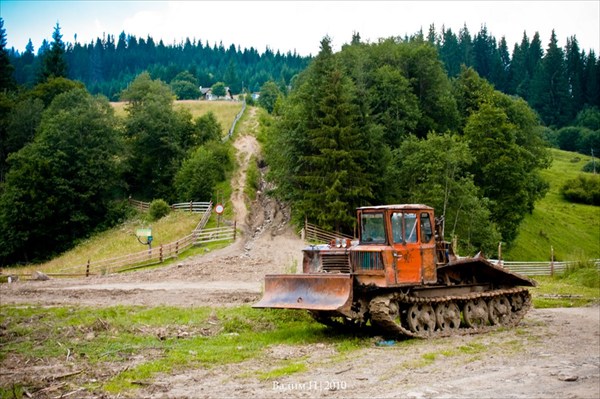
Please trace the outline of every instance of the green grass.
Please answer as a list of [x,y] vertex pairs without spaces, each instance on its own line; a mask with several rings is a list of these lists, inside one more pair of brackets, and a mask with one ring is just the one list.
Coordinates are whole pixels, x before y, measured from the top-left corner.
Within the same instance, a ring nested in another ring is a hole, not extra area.
[[[4,329],[0,339],[0,366],[17,358],[21,361],[35,363],[44,358],[45,364],[65,365],[69,356],[76,367],[85,371],[73,379],[82,383],[94,379],[98,382],[87,385],[87,389],[111,393],[130,392],[136,389],[136,382],[152,380],[158,373],[168,373],[194,367],[210,368],[261,357],[265,349],[272,345],[299,345],[326,342],[345,352],[370,345],[369,338],[351,340],[352,346],[347,345],[348,337],[336,334],[311,319],[306,312],[275,310],[258,310],[245,306],[234,308],[193,308],[116,306],[107,308],[65,307],[20,307],[1,306],[0,313]],[[280,364],[260,375],[260,379],[269,379],[306,370],[306,365],[300,358],[286,364]],[[12,381],[0,381],[0,397],[11,397]],[[40,388],[32,382],[22,381],[18,385],[32,392]],[[111,375],[102,380],[101,375]]]
[[[223,129],[222,135],[225,135],[229,130],[236,116],[242,108],[242,102],[226,101],[211,101],[189,100],[180,100],[174,102],[174,109],[187,109],[192,115],[193,119],[212,111],[214,113],[217,120],[221,125]],[[126,117],[126,102],[111,102],[117,116],[122,117]]]
[[536,308],[563,307],[575,307],[584,306],[600,302],[600,271],[593,263],[581,261],[570,267],[563,274],[552,276],[545,276],[535,277],[538,283],[537,287],[531,289],[533,299],[533,303]]
[[582,167],[592,158],[580,154],[552,149],[553,163],[550,169],[542,171],[542,176],[550,185],[549,191],[543,199],[536,203],[533,213],[527,216],[520,227],[518,236],[512,246],[505,251],[504,256],[505,260],[533,261],[550,260],[552,246],[554,250],[555,260],[571,260],[600,258],[600,207],[567,202],[561,195],[559,191],[564,183],[580,174]]
[[148,222],[147,215],[141,214],[121,225],[95,235],[83,241],[73,249],[47,262],[41,264],[15,268],[10,271],[19,274],[27,274],[37,270],[47,273],[55,273],[62,269],[85,264],[88,260],[95,261],[112,258],[142,251],[149,247],[139,243],[135,235],[136,229],[151,227],[154,239],[153,248],[173,242],[190,234],[199,222],[201,215],[187,212],[172,212],[168,215],[155,222]]

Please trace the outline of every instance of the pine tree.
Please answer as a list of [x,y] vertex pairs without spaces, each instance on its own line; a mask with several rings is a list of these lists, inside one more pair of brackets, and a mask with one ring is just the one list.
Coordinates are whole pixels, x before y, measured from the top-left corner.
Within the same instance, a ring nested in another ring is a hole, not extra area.
[[325,37],[321,42],[321,50],[305,73],[299,78],[301,82],[298,90],[293,92],[283,105],[286,110],[276,128],[277,144],[278,182],[286,192],[287,197],[294,200],[301,213],[323,227],[351,230],[354,220],[354,209],[369,202],[377,177],[373,170],[376,160],[376,147],[381,145],[380,139],[369,126],[364,125],[357,106],[355,86],[344,71],[332,51],[329,38]]
[[600,60],[597,60],[594,51],[591,49],[585,60],[585,65],[584,69],[585,81],[584,90],[585,88],[585,104],[589,106],[595,106],[600,108]]
[[529,94],[529,88],[531,77],[528,71],[528,60],[529,48],[530,42],[525,31],[520,45],[515,44],[512,55],[509,71],[508,93],[520,95],[523,98],[527,99]]
[[15,88],[15,81],[13,76],[14,68],[10,61],[9,55],[6,49],[6,32],[4,28],[4,20],[0,17],[0,92],[10,89]]
[[584,67],[583,56],[579,49],[579,45],[575,36],[567,39],[567,44],[565,49],[566,65],[566,71],[572,103],[571,112],[569,120],[573,118],[583,108],[585,100],[584,95],[584,87],[585,83],[584,78]]
[[40,83],[51,77],[67,77],[67,64],[65,58],[65,45],[62,40],[62,36],[60,32],[60,27],[57,21],[53,34],[53,41],[49,51],[44,53],[42,64],[42,69],[39,81]]
[[548,48],[534,77],[532,84],[532,96],[530,102],[532,106],[536,109],[545,123],[549,126],[563,126],[571,120],[571,105],[563,51],[558,46],[555,32],[553,30]]
[[443,30],[442,37],[442,43],[439,52],[440,58],[444,63],[449,77],[456,77],[460,72],[461,58],[461,54],[458,39],[449,27],[446,31]]

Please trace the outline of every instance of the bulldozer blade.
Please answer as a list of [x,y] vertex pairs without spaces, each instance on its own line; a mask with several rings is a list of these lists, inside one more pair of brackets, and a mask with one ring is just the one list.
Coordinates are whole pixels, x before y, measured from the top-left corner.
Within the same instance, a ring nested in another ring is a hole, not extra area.
[[297,274],[265,275],[264,297],[252,307],[259,308],[281,308],[315,310],[340,310],[351,305],[353,280],[350,274],[336,274],[326,275],[321,274]]

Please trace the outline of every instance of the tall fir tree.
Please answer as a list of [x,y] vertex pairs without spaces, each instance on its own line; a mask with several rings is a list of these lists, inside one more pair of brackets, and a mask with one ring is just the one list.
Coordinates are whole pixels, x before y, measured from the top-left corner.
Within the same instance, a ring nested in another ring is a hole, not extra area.
[[67,64],[65,58],[65,45],[62,39],[62,35],[60,32],[60,27],[57,21],[52,37],[53,37],[53,41],[48,51],[43,54],[42,68],[39,81],[41,83],[51,77],[57,78],[62,77],[66,78],[68,74],[67,69]]
[[563,126],[572,118],[572,114],[568,83],[563,50],[557,44],[556,34],[553,29],[548,48],[537,70],[532,83],[532,96],[530,102],[533,108],[537,110],[545,124],[549,126]]
[[584,62],[582,53],[580,51],[578,42],[575,36],[567,38],[567,44],[565,48],[566,70],[572,106],[569,120],[575,117],[575,113],[583,108],[585,102],[584,93],[584,87],[585,83],[584,76]]
[[442,40],[439,52],[440,57],[444,64],[449,77],[455,77],[460,73],[461,57],[461,53],[458,39],[449,27],[446,31],[443,28],[442,36]]
[[584,87],[585,91],[584,98],[585,104],[588,106],[600,108],[600,59],[597,59],[593,50],[590,51],[585,59],[584,74],[586,83]]
[[3,92],[7,90],[15,88],[15,81],[13,76],[14,70],[14,66],[11,64],[8,52],[6,49],[7,40],[6,39],[6,31],[4,28],[4,20],[0,17],[0,92]]

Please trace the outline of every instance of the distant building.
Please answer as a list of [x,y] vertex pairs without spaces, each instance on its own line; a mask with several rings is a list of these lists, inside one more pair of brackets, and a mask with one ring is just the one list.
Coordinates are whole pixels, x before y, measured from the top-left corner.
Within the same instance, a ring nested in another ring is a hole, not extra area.
[[200,85],[199,89],[201,93],[200,99],[203,100],[211,101],[218,100],[233,100],[233,96],[229,87],[225,87],[226,95],[223,97],[216,96],[212,94],[212,89],[210,88],[204,88]]

